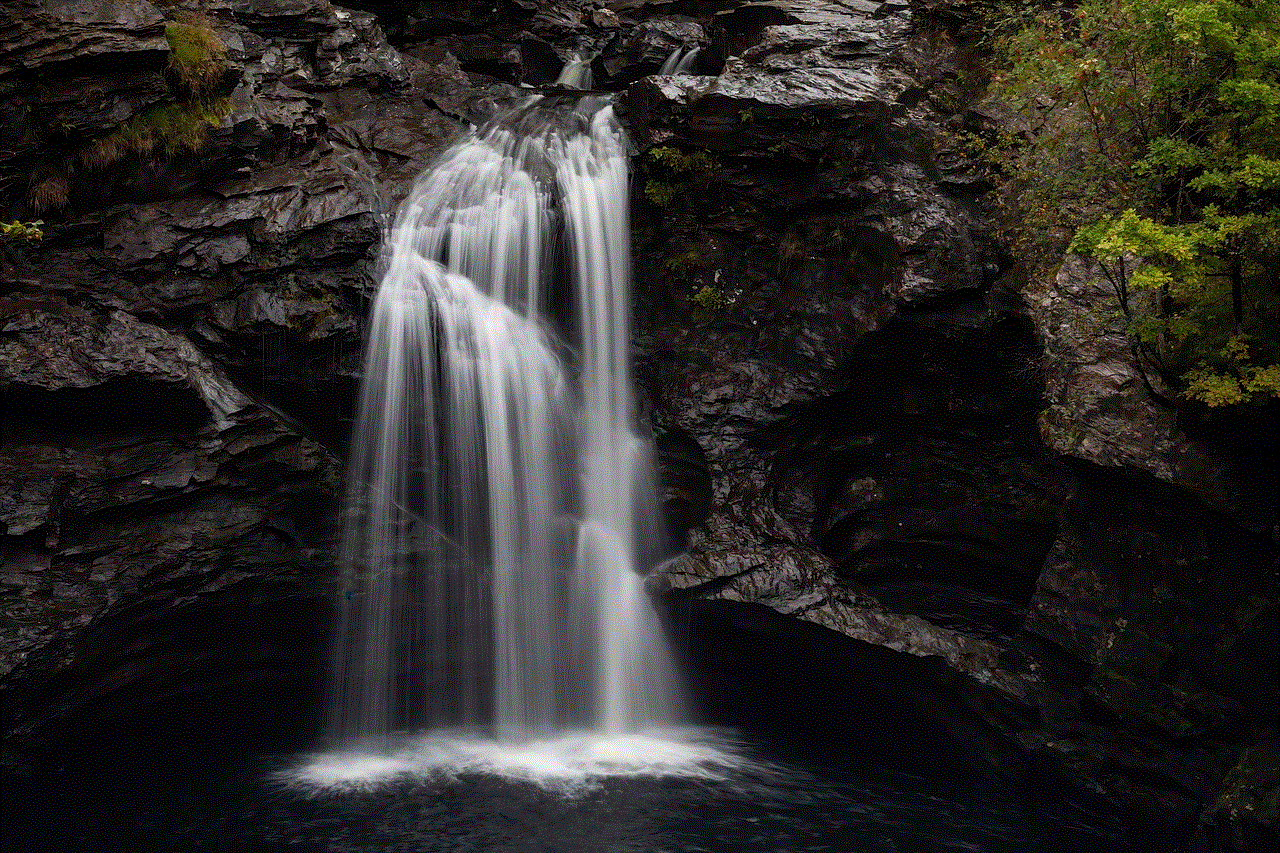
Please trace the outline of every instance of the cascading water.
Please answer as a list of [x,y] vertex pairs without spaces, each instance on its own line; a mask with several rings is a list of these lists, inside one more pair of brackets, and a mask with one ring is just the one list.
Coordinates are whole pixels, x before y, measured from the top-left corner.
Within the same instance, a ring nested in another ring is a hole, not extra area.
[[701,48],[696,47],[691,49],[675,48],[664,62],[659,71],[659,75],[675,75],[692,74]]
[[[343,561],[345,568],[331,727],[338,743],[378,743],[400,728],[419,725],[489,727],[500,742],[517,743],[580,727],[618,735],[674,720],[676,705],[670,663],[639,573],[657,518],[650,447],[635,431],[628,356],[631,283],[626,138],[605,100],[586,97],[567,110],[535,97],[454,147],[418,181],[389,236],[386,271],[373,306],[359,416],[351,453]],[[570,63],[561,82],[582,86],[586,63]]]

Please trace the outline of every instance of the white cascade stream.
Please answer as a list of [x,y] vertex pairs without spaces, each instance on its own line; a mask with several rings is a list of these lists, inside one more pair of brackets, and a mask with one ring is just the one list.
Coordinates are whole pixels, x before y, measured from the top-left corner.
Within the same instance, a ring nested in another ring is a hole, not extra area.
[[[338,745],[385,746],[393,733],[410,728],[462,727],[490,731],[499,743],[524,743],[577,729],[622,736],[677,721],[679,703],[670,658],[639,570],[651,562],[657,524],[651,443],[636,432],[629,354],[630,262],[627,140],[608,103],[592,97],[558,110],[536,96],[448,150],[417,182],[388,237],[386,268],[372,311],[358,419],[352,445],[342,559],[344,572],[331,707],[331,732]],[[582,86],[587,63],[570,63],[561,82]]]

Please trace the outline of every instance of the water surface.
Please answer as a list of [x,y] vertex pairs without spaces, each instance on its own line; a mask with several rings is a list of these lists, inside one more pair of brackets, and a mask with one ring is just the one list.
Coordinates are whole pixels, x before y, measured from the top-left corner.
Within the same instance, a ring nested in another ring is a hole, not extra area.
[[180,766],[147,765],[23,781],[6,791],[4,849],[126,851],[160,850],[327,851],[545,851],[549,853],[779,853],[783,851],[979,851],[989,853],[1040,851],[1116,851],[1126,848],[1115,828],[1059,802],[1028,801],[985,785],[891,771],[855,760],[834,760],[817,752],[781,754],[759,743],[742,742],[723,729],[621,736],[575,734],[516,748],[451,733],[405,737],[396,750],[383,755],[321,754],[259,755],[240,761]]

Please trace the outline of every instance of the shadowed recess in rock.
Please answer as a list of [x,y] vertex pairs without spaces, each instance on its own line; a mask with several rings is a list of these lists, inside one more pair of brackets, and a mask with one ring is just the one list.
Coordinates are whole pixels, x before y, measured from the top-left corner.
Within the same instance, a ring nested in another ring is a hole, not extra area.
[[65,431],[83,441],[93,436],[163,432],[180,432],[210,422],[209,408],[195,391],[183,385],[146,378],[126,376],[110,379],[100,384],[82,388],[62,388],[54,390],[18,385],[0,391],[0,410],[3,414],[3,425],[0,429],[0,442],[48,441],[56,432]]

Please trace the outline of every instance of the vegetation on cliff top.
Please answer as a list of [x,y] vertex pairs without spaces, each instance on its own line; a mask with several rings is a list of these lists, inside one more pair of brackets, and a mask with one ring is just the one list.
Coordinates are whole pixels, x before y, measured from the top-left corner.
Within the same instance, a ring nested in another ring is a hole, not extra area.
[[1069,241],[1070,250],[1097,260],[1114,289],[1142,362],[1178,387],[1185,397],[1213,408],[1280,397],[1280,0],[1083,0],[1070,8],[1001,4],[989,29],[1002,67],[993,80],[993,92],[1022,116],[1024,132],[999,139],[987,152],[1004,169],[1021,199],[1023,249],[1034,252],[1049,234]]

